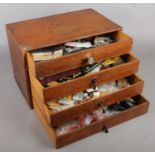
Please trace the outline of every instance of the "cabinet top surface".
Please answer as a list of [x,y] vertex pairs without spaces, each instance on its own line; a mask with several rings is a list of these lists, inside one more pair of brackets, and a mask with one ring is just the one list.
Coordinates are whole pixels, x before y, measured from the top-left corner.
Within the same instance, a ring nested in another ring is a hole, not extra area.
[[19,22],[15,23],[7,24],[7,30],[14,38],[21,48],[27,51],[36,49],[50,46],[67,42],[68,41],[80,39],[88,37],[106,33],[121,30],[121,26],[118,25],[92,9],[85,9],[87,10],[83,10],[77,11],[61,14],[45,17],[29,20]]

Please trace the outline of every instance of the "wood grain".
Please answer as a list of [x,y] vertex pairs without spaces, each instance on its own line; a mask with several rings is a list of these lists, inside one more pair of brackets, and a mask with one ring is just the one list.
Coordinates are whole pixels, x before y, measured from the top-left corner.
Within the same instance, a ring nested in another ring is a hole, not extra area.
[[[147,112],[149,104],[147,100],[143,96],[139,95],[142,91],[144,83],[139,77],[131,74],[138,72],[139,60],[132,55],[134,54],[126,54],[131,52],[133,39],[121,31],[122,27],[113,22],[104,16],[91,9],[86,9],[72,12],[35,19],[8,24],[6,26],[7,34],[11,57],[14,75],[16,81],[30,108],[33,108],[47,131],[50,138],[56,147],[59,148],[66,145],[101,131],[105,125],[109,128],[143,114]],[[97,80],[96,84],[97,86],[111,81],[126,77],[129,76],[130,86],[114,93],[84,102],[76,106],[57,113],[52,113],[47,107],[46,102],[55,99],[63,97],[70,94],[74,94],[86,89],[92,87],[92,80]],[[111,117],[94,123],[90,125],[70,133],[58,137],[54,127],[79,117],[83,114],[91,112],[98,107],[98,102],[103,101],[106,106],[133,96],[135,100],[139,103],[136,107],[129,109]],[[44,62],[34,63],[31,53],[34,50],[56,45],[64,44],[69,41],[92,37],[103,34],[110,34],[117,40],[117,42],[104,46],[83,50],[79,52]],[[85,65],[88,57],[93,57],[96,62],[108,58],[117,56],[125,54],[129,55],[124,57],[127,61],[127,63],[111,68],[102,71],[94,74],[89,75],[64,83],[52,87],[46,88],[43,87],[37,78],[39,77],[52,75],[73,69]]]
[[27,57],[25,55],[25,51],[19,46],[14,37],[7,28],[8,43],[9,45],[11,58],[12,64],[13,69],[14,77],[19,88],[25,99],[27,104],[28,104],[31,109],[33,108],[32,102],[32,98],[31,93],[30,84],[28,72],[27,65]]
[[94,134],[103,130],[104,125],[105,125],[109,128],[134,118],[143,114],[147,112],[148,110],[148,106],[149,106],[148,102],[143,96],[139,95],[135,97],[138,98],[139,105],[137,105],[137,106],[122,112],[118,114],[104,120],[99,121],[85,127],[67,134],[65,134],[61,136],[57,136],[54,130],[54,128],[50,127],[43,116],[38,106],[35,103],[34,106],[35,110],[41,121],[46,129],[49,136],[54,143],[57,149],[58,148],[59,148],[69,144],[86,137]]
[[57,143],[57,141],[56,143],[57,138],[55,130],[53,128],[49,127],[47,123],[42,115],[42,112],[41,114],[40,110],[35,103],[38,102],[33,99],[34,106],[34,110],[35,112],[39,118],[41,122],[44,126],[52,142],[56,147]]
[[59,85],[51,87],[48,87],[43,90],[43,93],[45,102],[47,102],[51,100],[59,98],[64,97],[70,94],[74,94],[89,88],[92,87],[92,80],[95,79],[96,79],[96,84],[97,86],[108,82],[111,81],[119,79],[133,74],[137,72],[138,70],[139,60],[130,54],[128,56],[128,62],[125,63],[114,67],[103,70],[99,72],[81,77],[64,83],[60,83]]
[[[114,126],[127,121],[143,114],[147,112],[148,111],[148,107],[149,105],[147,100],[146,100],[141,96],[139,96],[139,105],[130,109],[127,110],[120,113],[115,116],[113,116],[102,121],[100,121],[88,126],[71,133],[63,135],[57,138],[56,147],[59,148],[66,145],[81,139],[96,133],[102,131],[105,125],[109,128],[113,127]],[[143,100],[143,102],[140,101]]]
[[130,81],[131,79],[131,84],[128,88],[124,88],[116,92],[103,96],[93,99],[85,101],[75,106],[64,110],[59,112],[53,113],[49,110],[45,102],[41,99],[39,94],[36,92],[34,88],[32,88],[35,93],[34,97],[35,97],[38,102],[36,103],[46,117],[46,120],[50,126],[57,126],[62,124],[79,117],[80,116],[86,113],[89,113],[95,110],[99,106],[98,103],[103,101],[104,105],[109,105],[125,99],[131,97],[135,96],[141,93],[143,89],[144,82],[138,77],[134,75],[133,75],[129,77],[128,77]]
[[87,65],[87,61],[88,57],[92,57],[94,60],[94,62],[98,62],[103,60],[107,58],[116,57],[130,52],[132,47],[132,39],[124,33],[120,31],[114,34],[116,35],[115,39],[118,41],[107,45],[101,46],[94,48],[87,49],[71,54],[54,59],[46,61],[39,62],[35,64],[36,72],[37,77],[43,77],[56,74],[59,73],[73,69],[83,66]]
[[20,46],[28,51],[41,48],[63,43],[70,41],[93,36],[101,34],[108,33],[120,30],[122,29],[121,27],[102,15],[92,9],[85,9],[87,10],[82,10],[56,15],[49,16],[36,19],[26,20],[28,21],[23,21],[15,23],[8,24],[7,26],[9,30],[15,38],[17,42]]
[[27,60],[26,53],[32,50],[55,45],[82,38],[85,38],[97,35],[102,34],[119,31],[123,29],[118,25],[113,22],[102,15],[91,9],[82,10],[68,13],[67,13],[34,19],[13,23],[7,24],[6,27],[7,34],[13,68],[14,76],[16,81],[30,108],[33,108],[29,77],[28,73]]

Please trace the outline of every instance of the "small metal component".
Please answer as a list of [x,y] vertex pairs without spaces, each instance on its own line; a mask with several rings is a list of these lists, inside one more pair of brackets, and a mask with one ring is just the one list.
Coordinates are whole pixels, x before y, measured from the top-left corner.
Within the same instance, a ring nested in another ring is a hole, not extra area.
[[98,102],[97,106],[102,108],[102,112],[105,113],[106,111],[105,110],[104,103],[102,102]]
[[87,64],[90,65],[94,63],[94,58],[92,57],[88,57],[87,60]]
[[103,104],[103,102],[98,102],[97,106],[98,105],[100,107],[104,107]]
[[99,37],[95,37],[94,41],[94,45],[97,46],[105,45],[109,44],[113,42],[113,40],[109,37],[103,36],[105,37],[101,36]]
[[92,84],[95,85],[97,81],[97,79],[92,79]]
[[96,89],[97,86],[96,85],[97,79],[92,79],[92,82],[91,80],[93,87],[92,85],[93,89]]
[[105,124],[103,127],[103,131],[106,133],[110,132],[109,131],[107,126]]

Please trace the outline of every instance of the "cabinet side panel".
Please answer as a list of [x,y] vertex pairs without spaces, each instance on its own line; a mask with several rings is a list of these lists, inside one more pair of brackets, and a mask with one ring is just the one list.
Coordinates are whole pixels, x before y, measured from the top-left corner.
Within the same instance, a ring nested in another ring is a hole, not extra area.
[[27,103],[32,110],[33,107],[31,93],[29,78],[27,66],[27,61],[25,52],[21,50],[19,46],[16,42],[14,38],[11,34],[7,28],[7,33],[8,41],[10,52],[11,58],[13,69],[14,77],[18,86],[20,89]]

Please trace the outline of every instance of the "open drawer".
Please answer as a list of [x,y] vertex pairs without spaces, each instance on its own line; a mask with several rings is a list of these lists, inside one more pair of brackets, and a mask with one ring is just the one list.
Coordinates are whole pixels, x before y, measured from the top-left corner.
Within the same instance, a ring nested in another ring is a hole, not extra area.
[[32,91],[33,98],[34,98],[38,107],[40,108],[43,115],[50,126],[57,126],[62,124],[66,122],[74,119],[79,117],[80,115],[94,111],[100,104],[102,102],[107,105],[113,104],[113,103],[124,100],[124,99],[132,97],[137,95],[141,93],[143,89],[144,82],[139,77],[135,75],[131,75],[131,76],[125,78],[128,80],[129,84],[129,86],[116,91],[108,94],[107,95],[103,95],[103,94],[98,97],[85,100],[73,106],[66,109],[60,111],[54,112],[49,109],[47,104],[42,100],[36,90],[34,88]]
[[123,59],[126,62],[124,63],[113,67],[107,68],[109,69],[104,69],[95,73],[93,73],[73,79],[69,81],[62,83],[60,83],[54,86],[48,87],[44,87],[40,82],[34,75],[32,72],[31,68],[29,68],[29,73],[30,77],[31,85],[32,90],[36,90],[39,96],[42,100],[46,102],[56,99],[64,97],[68,95],[77,93],[86,89],[106,83],[110,81],[116,80],[121,78],[126,77],[135,73],[138,71],[139,60],[136,58],[131,54],[125,54],[127,55],[122,55]]
[[36,103],[35,99],[34,102],[34,108],[37,114],[41,121],[44,125],[47,131],[49,136],[56,147],[57,148],[58,148],[76,141],[91,135],[101,131],[105,131],[105,129],[110,128],[116,125],[129,120],[133,118],[141,115],[147,112],[148,110],[148,102],[143,96],[139,95],[132,98],[137,101],[137,105],[133,107],[123,111],[117,114],[115,114],[104,119],[99,121],[97,121],[91,124],[86,126],[79,129],[77,129],[68,133],[61,135],[58,136],[56,131],[55,128],[50,127],[47,122],[43,116],[42,112],[39,110],[41,110]]
[[[60,57],[45,61],[35,62],[31,53],[34,51],[32,51],[28,52],[28,60],[29,66],[36,77],[43,77],[48,76],[66,71],[83,66],[88,64],[90,58],[94,60],[93,61],[94,63],[102,60],[106,58],[119,56],[120,55],[128,53],[131,51],[132,43],[132,39],[127,35],[121,31],[116,31],[118,32],[113,32],[109,34],[115,41],[109,44],[96,47],[93,47],[88,49],[84,49],[77,52],[66,55],[64,55]],[[38,49],[41,50],[46,50],[44,49]],[[91,38],[87,38],[90,40],[91,40]]]

